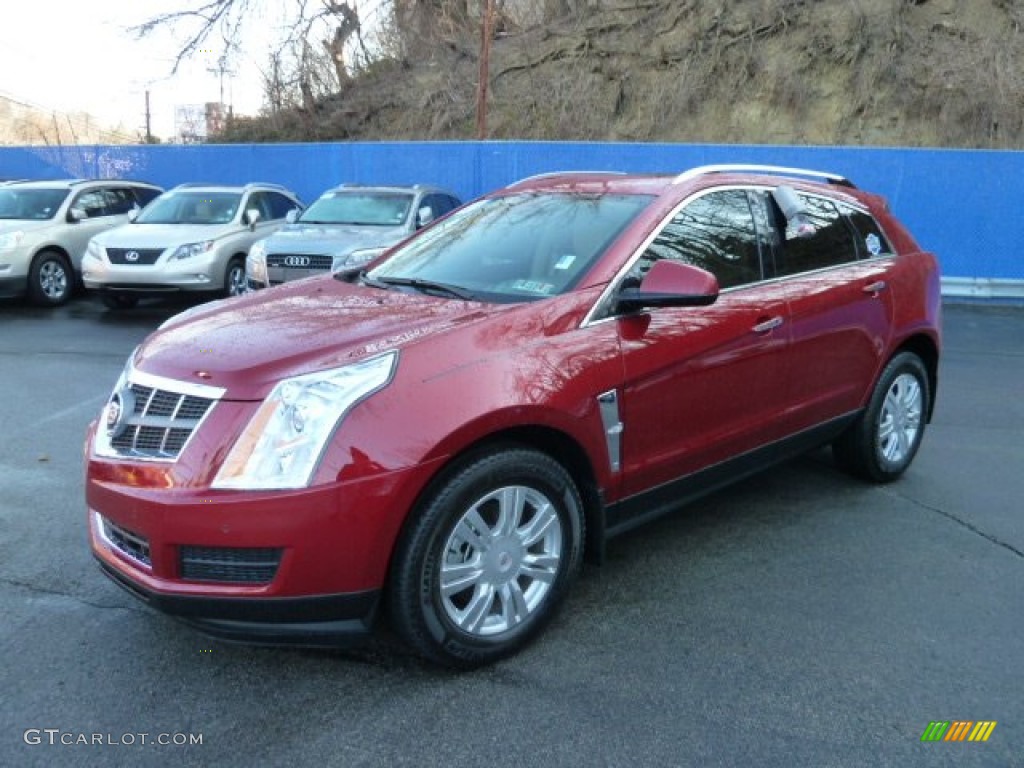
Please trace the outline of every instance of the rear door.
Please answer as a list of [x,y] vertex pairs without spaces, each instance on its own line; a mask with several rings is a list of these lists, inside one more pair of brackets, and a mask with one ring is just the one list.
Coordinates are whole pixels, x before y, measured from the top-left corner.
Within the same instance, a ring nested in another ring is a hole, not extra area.
[[758,228],[749,191],[735,188],[702,193],[686,202],[653,240],[625,280],[639,280],[657,259],[670,258],[707,269],[717,276],[723,292],[713,306],[659,309],[618,319],[625,372],[622,409],[622,492],[626,497],[706,467],[769,442],[782,435],[777,413],[786,404],[787,374],[784,362],[789,335],[785,289],[764,280],[765,233]]
[[791,321],[791,427],[794,432],[820,424],[858,409],[879,368],[891,334],[893,310],[889,276],[895,262],[886,238],[867,212],[842,202],[800,192],[810,226],[800,233],[790,224],[776,254],[776,273],[785,288]]

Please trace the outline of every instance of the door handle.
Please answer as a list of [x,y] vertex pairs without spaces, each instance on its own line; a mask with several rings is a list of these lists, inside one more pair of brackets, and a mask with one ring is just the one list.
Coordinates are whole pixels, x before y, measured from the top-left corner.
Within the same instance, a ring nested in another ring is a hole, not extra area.
[[879,293],[887,288],[887,282],[880,280],[864,286],[862,290],[866,293],[870,293],[877,297]]
[[752,330],[756,333],[763,334],[769,332],[782,325],[784,321],[782,317],[778,316],[765,320],[753,326]]

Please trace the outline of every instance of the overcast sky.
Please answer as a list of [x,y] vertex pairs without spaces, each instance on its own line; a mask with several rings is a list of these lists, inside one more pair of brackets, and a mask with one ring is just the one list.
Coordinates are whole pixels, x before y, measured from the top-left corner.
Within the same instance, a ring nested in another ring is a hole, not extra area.
[[[6,1],[0,14],[0,94],[50,110],[89,112],[114,128],[120,124],[131,135],[145,130],[145,91],[150,91],[153,134],[166,139],[174,134],[174,106],[219,100],[219,77],[206,69],[216,68],[220,50],[206,51],[185,64],[174,78],[168,76],[178,47],[172,35],[167,32],[139,42],[127,29],[162,10],[188,8],[187,0],[24,0]],[[235,65],[236,75],[224,79],[224,101],[233,104],[236,114],[256,114],[262,103],[261,69],[266,63],[267,39],[253,40],[261,28],[270,35],[274,20],[259,19]]]

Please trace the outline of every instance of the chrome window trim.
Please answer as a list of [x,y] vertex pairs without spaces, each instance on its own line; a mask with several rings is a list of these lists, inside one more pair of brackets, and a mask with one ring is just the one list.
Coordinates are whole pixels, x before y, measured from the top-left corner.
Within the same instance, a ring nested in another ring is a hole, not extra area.
[[[619,318],[620,314],[610,314],[600,317],[595,317],[599,309],[614,291],[616,287],[671,219],[675,217],[679,211],[691,202],[711,192],[737,190],[769,192],[775,187],[761,183],[754,184],[732,184],[716,186],[700,190],[685,198],[664,217],[609,282],[595,301],[581,323],[579,328],[585,328]],[[898,253],[892,252],[853,261],[789,275],[778,276],[738,286],[721,289],[720,295],[732,292],[822,273],[856,264],[877,260],[898,257]],[[891,247],[892,241],[882,225],[866,205],[855,199],[839,198],[813,191],[797,190],[801,193],[826,200],[834,204],[842,215],[841,205],[847,205],[871,216]]]

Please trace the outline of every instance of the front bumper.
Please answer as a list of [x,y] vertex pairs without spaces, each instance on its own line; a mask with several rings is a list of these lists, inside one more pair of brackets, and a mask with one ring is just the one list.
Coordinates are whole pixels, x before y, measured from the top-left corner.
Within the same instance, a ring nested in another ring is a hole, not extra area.
[[297,598],[209,598],[161,593],[144,587],[97,555],[101,570],[114,582],[155,609],[172,616],[209,635],[229,641],[275,645],[297,645],[305,647],[337,647],[350,642],[356,642],[370,634],[379,602],[380,590],[372,590],[356,593]]
[[[103,571],[121,586],[154,608],[181,619],[210,634],[228,639],[261,643],[336,646],[366,635],[373,623],[392,551],[406,514],[428,475],[436,469],[432,464],[289,491],[223,491],[178,486],[171,480],[175,465],[143,465],[89,455],[86,482],[90,546]],[[92,428],[86,444],[92,446]]]
[[156,294],[181,291],[206,291],[219,290],[224,287],[226,260],[214,250],[207,254],[183,260],[163,261],[163,257],[154,265],[117,265],[89,254],[84,257],[82,263],[82,278],[84,286],[91,290],[105,290]]

